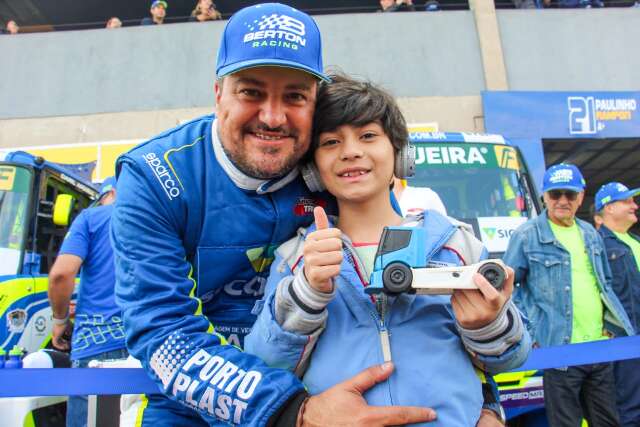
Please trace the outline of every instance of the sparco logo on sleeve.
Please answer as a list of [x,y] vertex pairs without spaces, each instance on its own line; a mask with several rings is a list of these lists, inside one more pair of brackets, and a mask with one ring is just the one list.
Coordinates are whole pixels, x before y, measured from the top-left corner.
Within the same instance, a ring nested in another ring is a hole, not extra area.
[[292,17],[284,15],[273,14],[269,16],[263,15],[260,20],[254,20],[253,22],[245,24],[249,30],[244,36],[243,42],[252,42],[252,47],[281,47],[296,50],[300,47],[306,46],[305,29],[304,23]]
[[143,155],[145,162],[150,166],[156,178],[157,178],[169,200],[172,200],[180,195],[180,190],[175,179],[172,176],[169,169],[163,164],[161,160],[154,152]]

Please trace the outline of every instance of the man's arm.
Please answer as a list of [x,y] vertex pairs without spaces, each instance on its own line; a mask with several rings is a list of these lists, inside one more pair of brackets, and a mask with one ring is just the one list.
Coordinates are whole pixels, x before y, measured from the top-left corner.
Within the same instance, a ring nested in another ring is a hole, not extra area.
[[79,256],[68,254],[61,254],[56,259],[50,271],[49,276],[48,296],[52,311],[53,319],[52,343],[55,348],[63,350],[70,350],[70,343],[68,339],[71,335],[73,326],[69,320],[69,306],[75,285],[75,280],[83,261]]

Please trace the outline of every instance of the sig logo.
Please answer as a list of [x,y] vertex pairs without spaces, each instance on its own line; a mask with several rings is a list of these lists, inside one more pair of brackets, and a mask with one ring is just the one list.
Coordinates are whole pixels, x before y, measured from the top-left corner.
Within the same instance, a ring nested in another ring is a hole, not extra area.
[[485,235],[490,239],[498,238],[499,239],[509,239],[515,230],[513,229],[505,229],[490,227],[483,227],[482,230]]
[[594,134],[597,132],[594,97],[567,97],[569,116],[569,128],[570,134]]

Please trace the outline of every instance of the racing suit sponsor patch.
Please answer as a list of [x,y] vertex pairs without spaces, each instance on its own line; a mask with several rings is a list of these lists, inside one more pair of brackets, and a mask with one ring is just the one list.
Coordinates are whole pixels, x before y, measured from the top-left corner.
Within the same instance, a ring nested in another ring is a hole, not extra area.
[[156,178],[159,182],[163,190],[169,199],[172,200],[180,195],[180,189],[177,180],[173,178],[169,170],[158,156],[153,152],[142,155],[146,163],[151,169]]
[[201,349],[189,357],[185,356],[191,348],[180,332],[173,332],[154,353],[151,359],[151,367],[161,379],[163,386],[181,402],[197,410],[204,411],[222,420],[237,424],[241,423],[243,413],[248,406],[248,401],[253,395],[262,378],[262,374],[258,371],[245,371],[232,362],[220,356],[211,354],[205,350]]

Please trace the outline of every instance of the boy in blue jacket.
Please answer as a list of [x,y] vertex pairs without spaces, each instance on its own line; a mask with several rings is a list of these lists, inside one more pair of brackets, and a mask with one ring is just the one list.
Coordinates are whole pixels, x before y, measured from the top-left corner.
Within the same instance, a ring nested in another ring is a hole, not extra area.
[[475,426],[480,416],[483,400],[482,385],[473,365],[491,374],[512,369],[522,364],[528,355],[530,340],[520,314],[510,298],[513,288],[513,273],[510,269],[502,291],[497,291],[479,274],[473,278],[479,290],[456,290],[452,297],[401,294],[393,297],[382,294],[374,298],[365,293],[381,234],[385,226],[422,226],[428,230],[428,266],[463,265],[474,263],[486,257],[486,251],[467,225],[432,211],[416,217],[401,218],[389,201],[393,177],[404,178],[412,158],[408,157],[406,124],[393,98],[375,86],[342,76],[332,76],[332,82],[321,85],[314,120],[312,177],[337,198],[339,217],[329,219],[321,207],[314,209],[315,223],[277,249],[264,297],[256,306],[257,322],[245,340],[245,351],[258,355],[270,365],[291,370],[301,377],[311,394],[323,391],[371,365],[393,361],[396,371],[387,381],[376,385],[363,395],[369,404],[378,406],[395,404],[425,406],[435,409],[438,419],[428,425],[455,426]]

